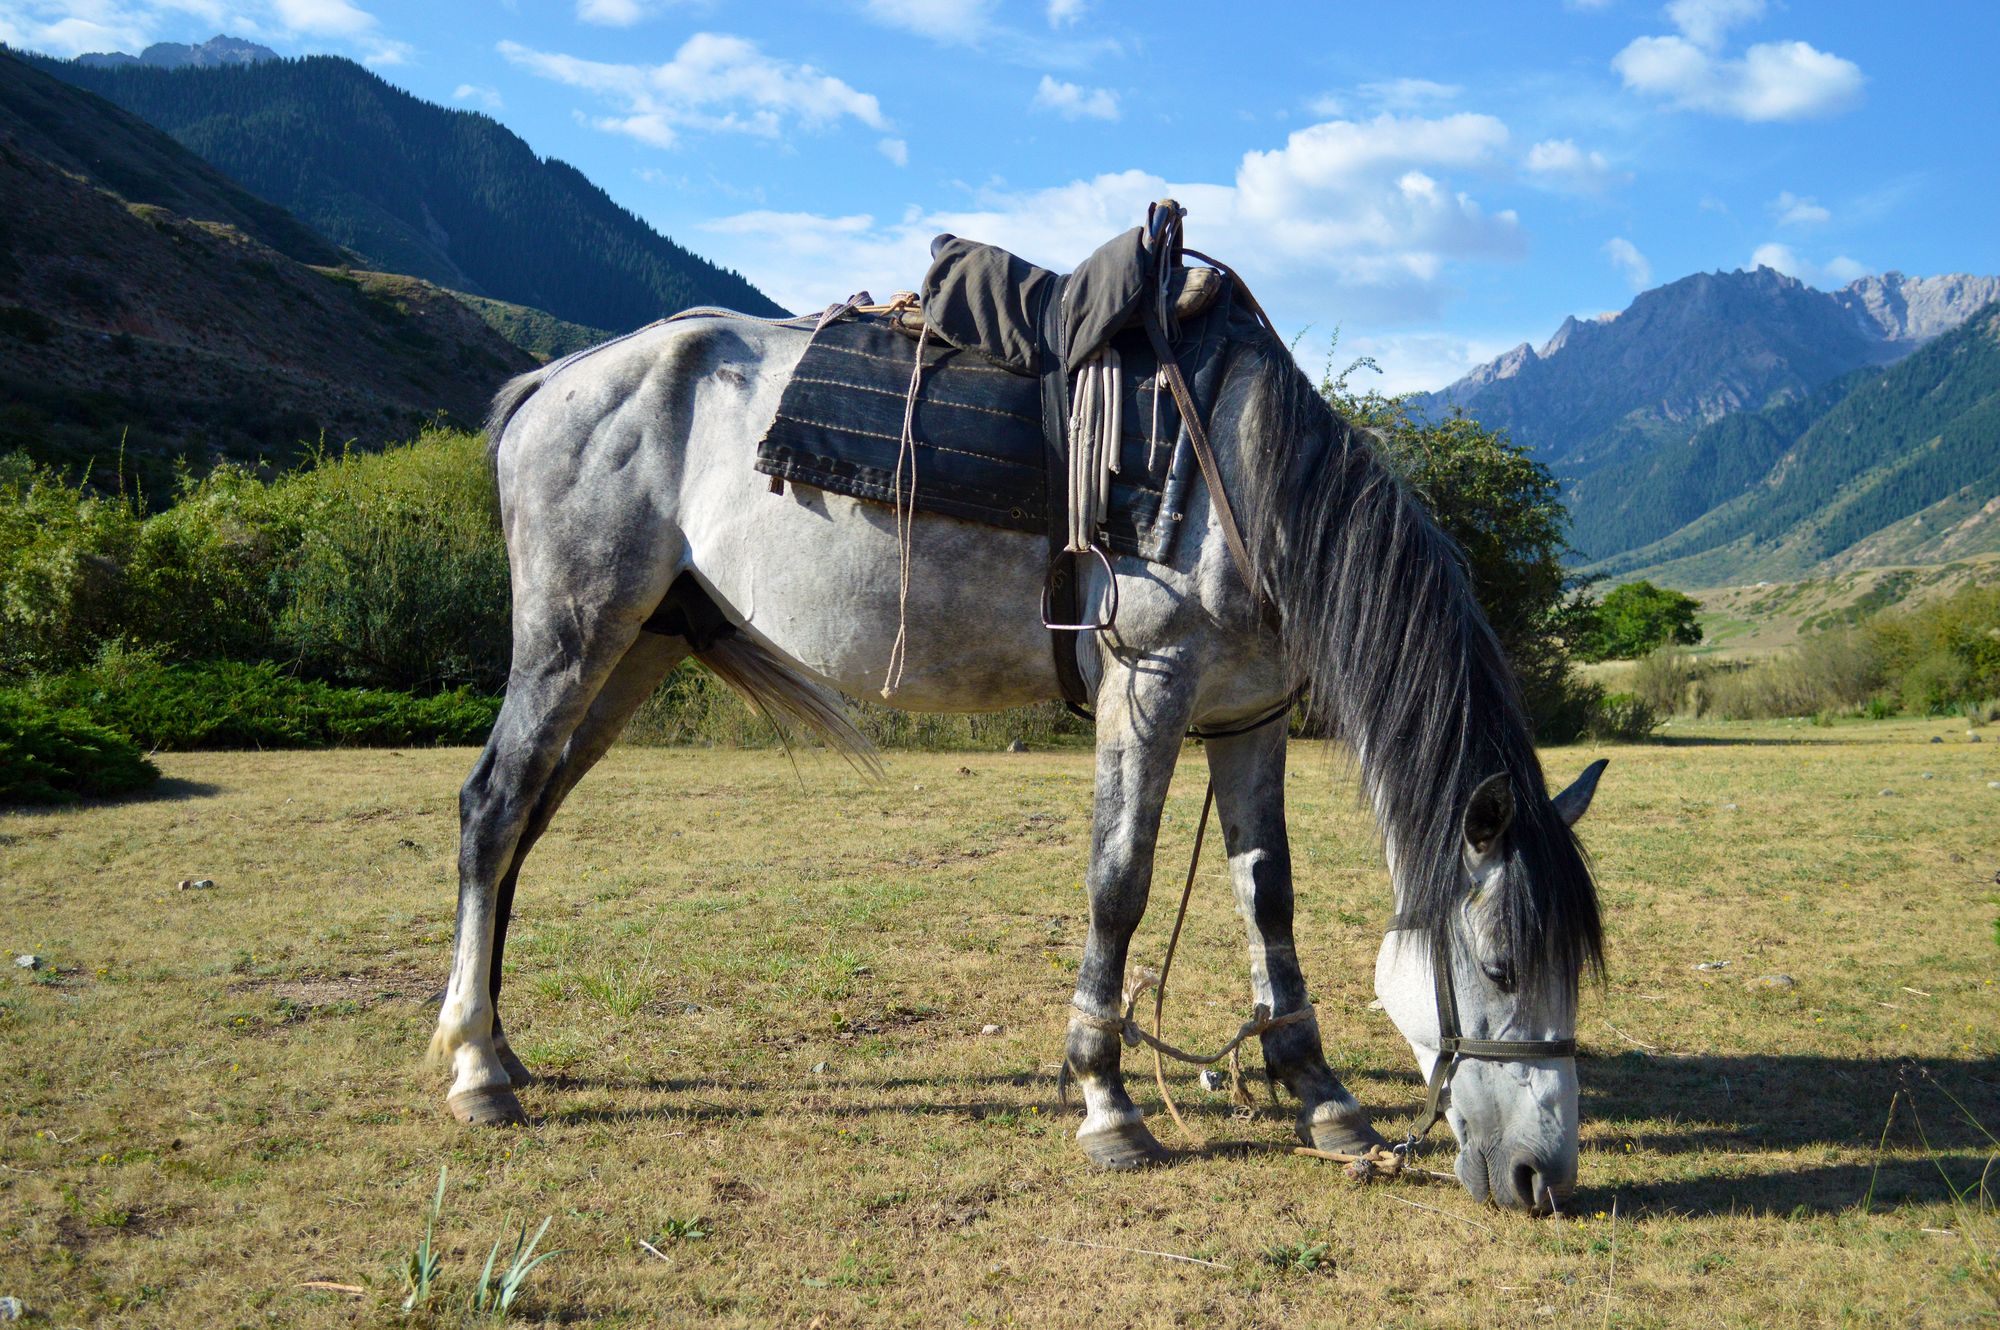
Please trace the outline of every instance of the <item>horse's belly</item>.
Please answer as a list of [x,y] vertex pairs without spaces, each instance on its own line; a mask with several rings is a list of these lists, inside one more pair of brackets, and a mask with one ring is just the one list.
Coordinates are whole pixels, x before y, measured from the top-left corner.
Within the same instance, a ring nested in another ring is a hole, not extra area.
[[[986,711],[1059,697],[1048,632],[1042,627],[1039,599],[1047,543],[1038,538],[927,514],[914,519],[905,580],[895,513],[889,508],[793,484],[773,495],[764,477],[745,470],[740,477],[715,477],[702,501],[686,507],[690,558],[696,574],[754,636],[798,666],[854,697],[878,700],[912,711]],[[900,669],[894,668],[899,630],[903,633]]]

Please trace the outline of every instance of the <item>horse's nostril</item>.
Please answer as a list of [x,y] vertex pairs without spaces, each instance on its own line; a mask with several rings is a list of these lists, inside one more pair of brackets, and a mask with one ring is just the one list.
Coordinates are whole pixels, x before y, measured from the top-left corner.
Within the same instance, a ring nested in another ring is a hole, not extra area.
[[1516,1194],[1524,1204],[1533,1205],[1536,1200],[1537,1184],[1539,1180],[1537,1171],[1531,1163],[1523,1161],[1515,1164],[1512,1170],[1512,1180]]

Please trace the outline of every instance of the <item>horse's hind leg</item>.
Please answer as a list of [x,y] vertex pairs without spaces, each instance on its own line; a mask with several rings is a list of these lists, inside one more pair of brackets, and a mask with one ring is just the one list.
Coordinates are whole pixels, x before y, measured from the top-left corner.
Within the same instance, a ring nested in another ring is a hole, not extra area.
[[1091,858],[1088,873],[1090,925],[1075,992],[1065,1054],[1081,1088],[1087,1112],[1077,1137],[1092,1162],[1115,1169],[1136,1168],[1166,1158],[1122,1083],[1120,1021],[1130,939],[1146,908],[1162,806],[1170,783],[1191,704],[1187,691],[1169,678],[1113,668],[1098,693],[1096,790]]
[[452,974],[430,1051],[433,1061],[449,1060],[455,1076],[446,1103],[461,1121],[485,1126],[525,1120],[494,1042],[492,981],[500,883],[512,868],[524,834],[571,739],[637,636],[642,600],[655,604],[665,587],[630,587],[587,606],[571,595],[556,603],[526,596],[517,577],[514,658],[507,694],[492,734],[461,791],[460,893]]
[[[1236,897],[1248,931],[1254,1000],[1267,1006],[1274,1016],[1303,1009],[1309,1000],[1293,942],[1294,894],[1284,806],[1286,729],[1275,722],[1249,734],[1209,742],[1207,751]],[[1353,1153],[1384,1143],[1354,1098],[1343,1088],[1325,1061],[1317,1021],[1310,1018],[1266,1032],[1261,1039],[1266,1066],[1302,1103],[1296,1126],[1300,1140],[1318,1149]]]
[[493,1039],[496,1053],[514,1089],[532,1083],[533,1076],[511,1048],[498,1013],[505,947],[517,883],[523,863],[568,795],[620,735],[634,713],[689,651],[683,640],[643,631],[619,662],[565,746],[555,768],[547,780],[516,846],[509,869],[498,887],[489,992],[494,1005]]

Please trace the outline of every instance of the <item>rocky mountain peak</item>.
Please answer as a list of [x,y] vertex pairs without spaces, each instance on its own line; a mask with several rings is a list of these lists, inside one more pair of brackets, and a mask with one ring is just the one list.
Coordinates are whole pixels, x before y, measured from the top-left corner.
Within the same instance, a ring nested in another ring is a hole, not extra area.
[[211,68],[249,64],[280,58],[277,52],[267,47],[239,38],[220,34],[199,44],[163,42],[150,45],[137,56],[124,53],[90,53],[78,57],[78,64],[99,67],[139,65],[167,68]]

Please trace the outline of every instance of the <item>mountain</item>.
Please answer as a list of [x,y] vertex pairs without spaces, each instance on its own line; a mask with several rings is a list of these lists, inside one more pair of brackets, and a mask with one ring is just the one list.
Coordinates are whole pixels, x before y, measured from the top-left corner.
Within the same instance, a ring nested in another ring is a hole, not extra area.
[[[313,441],[378,443],[407,438],[438,414],[475,426],[499,383],[534,363],[450,292],[407,277],[306,265],[234,221],[187,217],[164,206],[128,199],[75,168],[79,162],[108,161],[127,179],[174,184],[183,202],[246,207],[234,186],[214,193],[213,173],[175,143],[102,102],[0,56],[0,260],[0,449],[21,448],[51,460],[80,461],[122,448],[156,475],[173,455],[285,458]],[[312,254],[308,242],[280,227],[277,235]],[[274,219],[252,208],[249,219],[268,232]],[[53,159],[36,148],[61,147]],[[23,104],[39,116],[21,120]]]
[[422,102],[347,59],[316,56],[203,69],[167,69],[133,64],[105,67],[38,57],[42,69],[108,99],[166,132],[251,192],[290,211],[321,234],[358,253],[368,267],[417,276],[452,289],[524,305],[591,328],[627,330],[691,305],[716,304],[759,315],[783,313],[738,274],[715,267],[661,236],[563,161],[538,158],[527,144],[488,116]]
[[0,139],[70,173],[94,180],[130,202],[158,206],[183,216],[227,224],[299,263],[333,265],[351,262],[353,257],[283,210],[250,193],[159,131],[104,100],[47,76],[0,48]]
[[[1585,558],[1610,559],[1665,536],[1752,481],[1794,434],[1790,417],[1763,415],[1800,401],[1859,369],[1892,364],[2000,296],[2000,278],[1967,276],[1909,277],[1897,272],[1864,278],[1829,294],[1762,266],[1752,272],[1700,273],[1643,293],[1624,311],[1587,320],[1568,318],[1539,350],[1524,343],[1444,389],[1413,400],[1413,411],[1433,416],[1456,407],[1528,445],[1563,481],[1572,518],[1571,543]],[[1703,440],[1701,431],[1733,417],[1738,422]]]
[[1591,571],[1622,577],[1640,575],[1682,586],[1710,586],[1890,564],[1940,563],[2000,549],[2000,302],[1995,302],[1892,366],[1855,371],[1796,401],[1721,420],[1696,432],[1686,446],[1665,450],[1647,466],[1606,469],[1582,483],[1613,491],[1633,530],[1648,513],[1664,512],[1672,530],[1599,562]]
[[87,53],[76,57],[79,64],[95,67],[117,67],[129,65],[143,65],[167,68],[209,68],[279,59],[278,53],[270,48],[240,39],[219,35],[199,45],[164,42],[148,46],[137,57],[124,53]]

